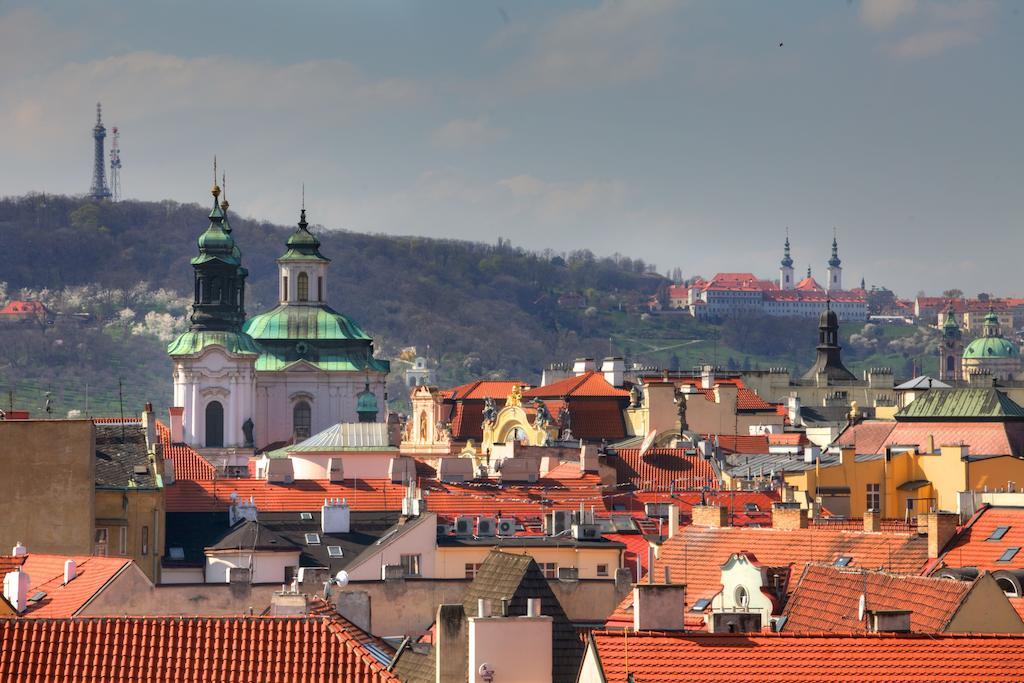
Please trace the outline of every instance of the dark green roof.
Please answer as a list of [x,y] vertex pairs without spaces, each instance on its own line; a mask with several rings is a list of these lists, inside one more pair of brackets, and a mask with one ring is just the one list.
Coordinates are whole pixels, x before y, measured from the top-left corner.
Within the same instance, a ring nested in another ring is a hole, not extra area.
[[230,227],[225,228],[224,214],[215,199],[214,207],[209,215],[210,225],[198,238],[199,255],[191,259],[192,265],[198,265],[211,260],[219,260],[234,265],[239,265],[241,253],[230,234]]
[[1024,419],[1024,408],[1012,400],[1003,392],[990,388],[967,388],[963,389],[930,389],[896,414],[897,421],[926,421],[947,420],[970,421],[996,421]]
[[248,334],[225,331],[194,331],[190,330],[180,335],[168,345],[167,351],[170,356],[189,355],[201,352],[205,347],[217,345],[224,347],[228,352],[236,354],[259,354],[261,350],[254,340]]
[[282,304],[271,310],[251,318],[244,324],[244,331],[257,340],[316,340],[320,341],[355,340],[371,341],[370,337],[352,320],[323,304]]
[[963,359],[976,359],[1015,358],[1019,357],[1019,351],[1016,345],[1003,337],[980,337],[968,344],[963,354]]
[[330,261],[326,257],[322,256],[319,251],[320,241],[308,229],[305,214],[305,209],[302,209],[297,229],[287,240],[287,252],[278,260],[309,260]]

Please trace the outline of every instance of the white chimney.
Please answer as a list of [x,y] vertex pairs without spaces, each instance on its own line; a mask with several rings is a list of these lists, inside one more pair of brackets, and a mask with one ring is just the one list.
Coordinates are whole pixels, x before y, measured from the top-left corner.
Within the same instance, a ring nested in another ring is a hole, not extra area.
[[799,396],[794,393],[789,396],[787,400],[787,409],[788,417],[792,426],[802,426],[801,413],[801,401]]
[[27,556],[27,549],[19,540],[12,549],[12,556],[16,557]]
[[169,423],[170,439],[172,443],[184,443],[183,421],[184,407],[169,407]]
[[3,591],[4,597],[19,614],[24,612],[27,607],[27,603],[30,578],[28,574],[20,569],[5,575]]
[[71,582],[77,575],[76,563],[74,559],[67,559],[64,563],[64,583],[65,585]]
[[670,539],[677,535],[679,531],[679,510],[677,504],[672,504],[668,506],[668,523],[667,538]]
[[537,617],[541,616],[542,602],[540,598],[528,598],[527,603],[527,617]]
[[710,389],[714,388],[716,380],[714,366],[710,365],[703,365],[701,371],[701,380],[703,389]]
[[819,459],[820,455],[820,448],[816,446],[804,446],[804,463],[815,463]]
[[601,370],[606,381],[613,386],[618,387],[622,387],[624,383],[624,374],[625,370],[624,359],[621,357],[608,357],[603,360]]
[[487,618],[491,616],[491,603],[489,599],[480,598],[478,601],[478,617],[483,618]]
[[591,371],[596,371],[596,364],[593,358],[579,358],[574,361],[573,368],[573,373],[575,376],[579,376]]
[[635,631],[648,630],[660,631],[665,630],[680,631],[684,629],[684,612],[685,584],[636,584],[633,593],[633,618]]
[[156,422],[153,410],[152,403],[146,402],[144,408],[142,415],[142,422],[145,432],[147,451],[151,453],[155,451],[157,442],[156,429]]
[[350,509],[346,500],[335,498],[333,499],[325,499],[321,512],[321,531],[326,534],[346,534],[351,532]]

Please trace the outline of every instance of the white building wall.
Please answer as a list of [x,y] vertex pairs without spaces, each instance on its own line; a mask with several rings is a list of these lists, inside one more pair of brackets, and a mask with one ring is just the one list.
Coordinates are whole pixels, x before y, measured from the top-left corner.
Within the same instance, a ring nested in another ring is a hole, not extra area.
[[295,453],[291,455],[295,480],[324,480],[329,478],[327,469],[331,457],[341,458],[343,465],[343,474],[346,479],[383,479],[389,477],[389,464],[391,459],[400,455],[397,451],[355,452],[339,454],[323,454]]
[[346,568],[351,580],[381,580],[383,566],[400,564],[400,555],[420,555],[420,575],[425,578],[436,577],[436,514],[427,513],[429,519],[422,522],[399,538],[376,547],[378,551],[369,555],[357,565]]
[[469,648],[468,667],[469,681],[483,683],[490,680],[481,674],[480,667],[485,664],[493,673],[494,680],[504,683],[542,683],[552,681],[552,635],[553,619],[547,616],[525,617],[469,617]]
[[184,407],[183,419],[184,437],[188,444],[198,448],[206,448],[206,408],[211,401],[218,401],[222,404],[224,416],[224,447],[242,447],[245,441],[242,426],[245,420],[254,414],[255,398],[254,393],[255,357],[230,355],[223,347],[213,346],[205,349],[196,357],[176,359],[174,365],[174,404]]
[[207,583],[227,583],[229,578],[229,568],[245,568],[252,567],[252,583],[284,583],[285,568],[291,566],[296,568],[299,564],[299,552],[252,552],[241,551],[229,553],[207,554],[206,559],[205,579]]

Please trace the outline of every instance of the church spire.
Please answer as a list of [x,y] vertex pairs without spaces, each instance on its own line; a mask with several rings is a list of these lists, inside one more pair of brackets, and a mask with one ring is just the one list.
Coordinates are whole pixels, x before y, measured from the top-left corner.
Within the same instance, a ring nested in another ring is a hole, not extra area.
[[831,250],[831,257],[828,262],[828,265],[832,267],[838,267],[842,264],[838,256],[838,247],[837,238],[834,233]]
[[793,259],[791,257],[790,243],[788,233],[788,227],[787,229],[787,233],[784,244],[784,255],[781,261],[782,266],[787,268],[792,267],[793,263]]

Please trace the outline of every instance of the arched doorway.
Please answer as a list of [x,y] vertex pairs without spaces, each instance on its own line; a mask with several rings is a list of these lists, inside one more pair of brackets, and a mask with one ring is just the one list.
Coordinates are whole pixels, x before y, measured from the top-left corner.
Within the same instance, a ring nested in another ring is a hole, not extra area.
[[222,404],[218,401],[212,401],[206,405],[205,414],[205,419],[206,431],[205,446],[208,448],[218,448],[224,446],[224,412]]
[[311,434],[311,409],[309,404],[305,401],[298,401],[293,408],[293,433],[297,441],[308,438]]

